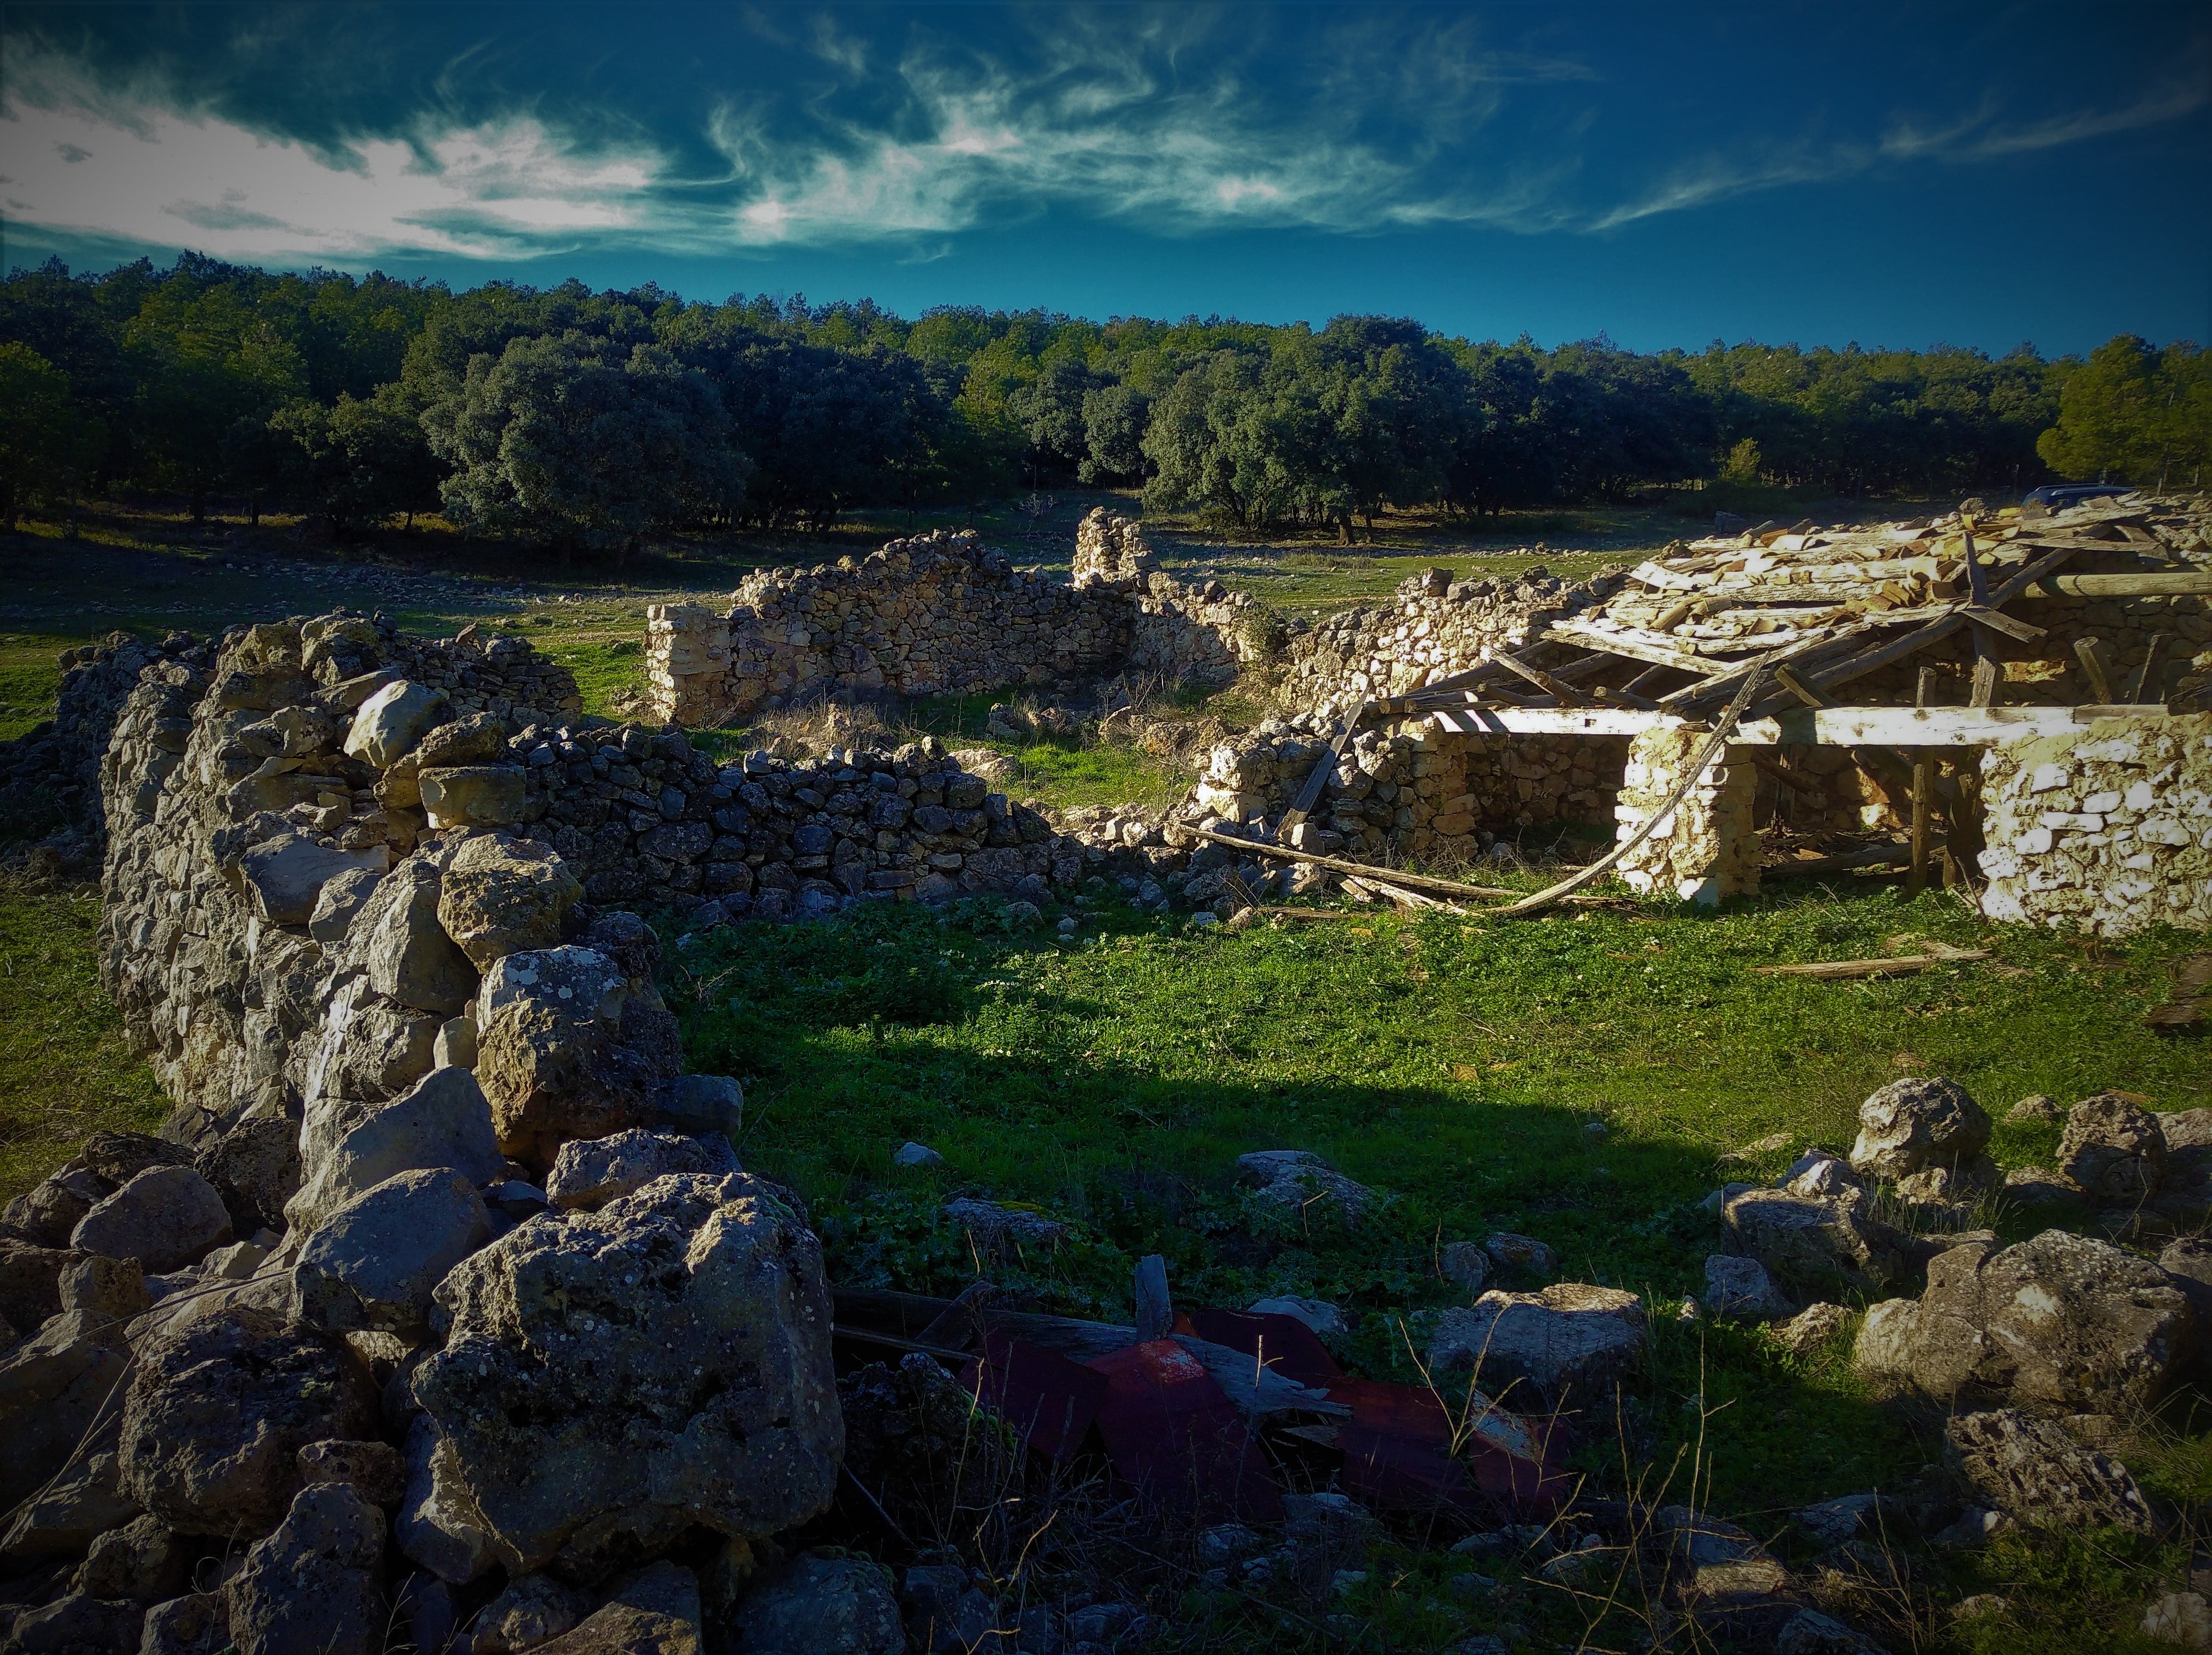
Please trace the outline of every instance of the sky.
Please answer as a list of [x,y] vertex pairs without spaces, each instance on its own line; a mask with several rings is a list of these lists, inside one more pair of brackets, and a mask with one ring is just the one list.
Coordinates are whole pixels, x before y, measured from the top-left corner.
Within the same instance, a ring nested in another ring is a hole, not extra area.
[[876,301],[908,316],[933,305],[1317,323],[1344,312],[1411,315],[1449,335],[1698,349],[1712,340],[2081,352],[2118,332],[2212,343],[2212,9],[2200,3],[1255,5],[497,5],[440,3],[4,7],[0,21],[0,265],[89,267],[187,250],[270,268],[329,267],[447,281],[657,284],[696,300],[761,292]]

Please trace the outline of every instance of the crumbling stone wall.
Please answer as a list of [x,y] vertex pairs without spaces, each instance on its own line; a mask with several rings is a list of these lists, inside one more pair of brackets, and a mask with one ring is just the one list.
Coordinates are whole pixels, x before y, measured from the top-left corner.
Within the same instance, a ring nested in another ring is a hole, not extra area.
[[889,543],[874,553],[804,570],[780,568],[748,577],[723,615],[699,605],[659,605],[649,610],[646,655],[650,705],[662,721],[700,728],[819,693],[889,691],[915,697],[1041,682],[1130,665],[1182,681],[1194,676],[1234,677],[1236,617],[1249,600],[1217,587],[1188,589],[1152,567],[1133,525],[1085,524],[1099,551],[1079,560],[1079,579],[1066,585],[1014,567],[971,532],[932,533]]
[[2160,924],[2212,930],[2212,713],[2158,720],[2104,720],[2074,732],[1990,748],[1982,761],[1987,845],[1979,860],[1989,881],[1981,902],[1986,916],[2118,937]]
[[54,715],[15,741],[0,744],[0,841],[55,833],[88,848],[95,873],[104,830],[99,772],[116,720],[142,672],[155,661],[181,658],[197,647],[189,633],[176,633],[157,643],[143,642],[118,631],[100,643],[60,652],[62,674]]
[[[1619,878],[1638,891],[1663,894],[1702,905],[1716,905],[1722,897],[1758,891],[1762,844],[1753,818],[1753,770],[1747,747],[1729,745],[1717,761],[1707,766],[1676,806],[1668,811],[1653,832],[1616,865]],[[1682,728],[1659,728],[1643,733],[1632,739],[1616,807],[1618,840],[1630,840],[1664,806],[1706,742],[1706,733]]]

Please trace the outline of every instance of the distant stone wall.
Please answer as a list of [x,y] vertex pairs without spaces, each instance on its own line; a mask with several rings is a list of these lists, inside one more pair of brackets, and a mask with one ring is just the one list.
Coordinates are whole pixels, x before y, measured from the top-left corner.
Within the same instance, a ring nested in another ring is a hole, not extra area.
[[2069,733],[1990,748],[1982,761],[1987,846],[1979,860],[1989,881],[1981,903],[1987,916],[2118,937],[2161,924],[2197,930],[2212,929],[2212,713],[2160,720],[2105,720]]
[[70,842],[89,859],[84,873],[94,874],[105,834],[99,771],[117,719],[142,672],[151,664],[187,657],[199,647],[190,633],[176,633],[159,643],[142,642],[118,631],[99,644],[77,647],[60,653],[61,678],[54,716],[15,741],[0,744],[0,843],[54,835]]
[[818,694],[888,691],[910,696],[981,691],[1131,667],[1182,682],[1197,676],[1224,682],[1237,673],[1237,616],[1250,600],[1218,587],[1187,588],[1153,568],[1133,526],[1097,511],[1084,526],[1092,546],[1088,563],[1079,552],[1077,580],[1066,585],[1014,567],[971,532],[934,532],[890,543],[864,558],[755,574],[738,588],[726,613],[699,605],[656,605],[648,611],[646,649],[649,704],[660,720],[692,727],[708,727]]

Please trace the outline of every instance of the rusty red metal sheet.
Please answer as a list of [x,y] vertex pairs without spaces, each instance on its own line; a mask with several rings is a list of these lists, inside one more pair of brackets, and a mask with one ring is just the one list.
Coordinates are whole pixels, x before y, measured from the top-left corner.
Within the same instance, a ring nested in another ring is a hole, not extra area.
[[1570,1482],[1552,1461],[1550,1443],[1536,1425],[1473,1396],[1457,1421],[1437,1393],[1425,1387],[1382,1381],[1346,1379],[1331,1387],[1331,1399],[1352,1407],[1352,1419],[1339,1428],[1345,1491],[1381,1506],[1407,1511],[1454,1510],[1473,1520],[1497,1508],[1547,1515],[1556,1510],[1570,1492]]
[[1249,1438],[1241,1417],[1202,1364],[1171,1339],[1146,1342],[1087,1363],[1107,1382],[1096,1421],[1116,1473],[1136,1491],[1182,1514],[1212,1519],[1279,1520],[1283,1513],[1280,1491],[1267,1460]]
[[1102,1374],[1054,1353],[995,1331],[984,1334],[982,1354],[963,1369],[962,1384],[978,1402],[1006,1421],[1030,1449],[1059,1463],[1077,1453],[1097,1416],[1109,1384]]
[[1341,1379],[1343,1372],[1310,1328],[1290,1315],[1200,1308],[1177,1317],[1176,1330],[1251,1355],[1271,1369],[1300,1383],[1326,1388]]

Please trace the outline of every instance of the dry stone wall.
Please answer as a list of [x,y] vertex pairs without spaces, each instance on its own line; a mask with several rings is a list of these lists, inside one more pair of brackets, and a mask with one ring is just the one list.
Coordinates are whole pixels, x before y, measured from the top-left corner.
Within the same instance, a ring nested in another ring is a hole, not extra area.
[[656,605],[648,611],[646,650],[650,705],[662,721],[693,727],[710,727],[818,694],[890,691],[910,697],[986,690],[1129,666],[1182,681],[1198,676],[1224,681],[1237,671],[1237,618],[1249,600],[1213,584],[1188,588],[1156,569],[1133,526],[1097,511],[1085,525],[1074,582],[1060,584],[988,551],[973,532],[933,533],[891,542],[874,553],[807,569],[775,569],[748,578],[722,614],[700,604]]
[[2159,721],[2106,720],[2068,733],[1991,748],[1982,761],[1986,839],[1980,865],[1990,879],[1981,903],[1988,916],[2120,937],[2161,924],[2197,930],[2212,929],[2212,714]]

